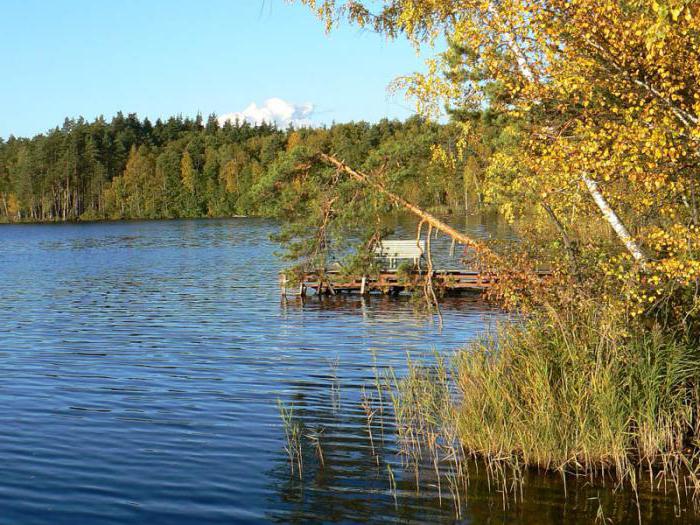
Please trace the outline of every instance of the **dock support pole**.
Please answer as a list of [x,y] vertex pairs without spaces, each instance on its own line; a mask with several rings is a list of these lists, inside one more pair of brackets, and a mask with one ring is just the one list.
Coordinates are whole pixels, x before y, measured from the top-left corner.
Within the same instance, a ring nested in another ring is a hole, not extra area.
[[286,287],[287,281],[286,274],[282,273],[279,278],[281,293],[282,297],[286,297]]
[[361,287],[360,292],[363,297],[366,293],[366,276],[363,275],[361,282]]

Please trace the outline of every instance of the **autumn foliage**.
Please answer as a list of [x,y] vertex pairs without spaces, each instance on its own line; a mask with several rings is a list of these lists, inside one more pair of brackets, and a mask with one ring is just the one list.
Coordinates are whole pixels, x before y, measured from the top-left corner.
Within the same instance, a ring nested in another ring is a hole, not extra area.
[[[690,331],[697,330],[700,280],[700,226],[698,214],[700,132],[700,2],[689,0],[632,1],[602,0],[391,0],[375,3],[305,0],[331,27],[343,18],[394,37],[403,35],[422,48],[446,41],[450,48],[429,58],[426,71],[399,79],[395,83],[416,100],[419,110],[434,115],[445,107],[459,120],[459,110],[485,108],[509,117],[514,141],[491,155],[481,190],[517,225],[532,255],[545,257],[589,285],[589,290],[634,317],[649,317]],[[479,128],[463,120],[463,143],[479,142]],[[460,152],[437,153],[435,157],[446,164]],[[550,250],[553,236],[559,237],[558,249]]]

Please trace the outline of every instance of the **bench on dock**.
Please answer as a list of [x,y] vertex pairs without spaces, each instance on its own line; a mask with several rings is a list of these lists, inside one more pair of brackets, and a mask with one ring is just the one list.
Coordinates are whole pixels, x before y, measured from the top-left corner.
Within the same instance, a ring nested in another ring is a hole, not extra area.
[[375,249],[375,254],[388,262],[390,268],[396,268],[396,262],[403,260],[412,260],[414,265],[418,265],[425,251],[425,240],[418,241],[414,240],[383,240]]

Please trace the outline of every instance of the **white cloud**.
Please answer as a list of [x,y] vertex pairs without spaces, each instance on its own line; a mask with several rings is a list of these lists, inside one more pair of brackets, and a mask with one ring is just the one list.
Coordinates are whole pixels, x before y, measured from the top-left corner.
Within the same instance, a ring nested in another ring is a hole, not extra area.
[[252,103],[242,111],[222,115],[218,117],[219,123],[222,125],[227,121],[235,122],[237,120],[240,122],[247,122],[253,125],[260,124],[264,122],[271,124],[273,123],[282,128],[287,128],[290,124],[295,127],[306,127],[314,125],[310,117],[311,117],[314,111],[314,105],[310,103],[296,104],[288,102],[279,98],[270,98],[264,102],[263,106],[259,106],[254,102]]

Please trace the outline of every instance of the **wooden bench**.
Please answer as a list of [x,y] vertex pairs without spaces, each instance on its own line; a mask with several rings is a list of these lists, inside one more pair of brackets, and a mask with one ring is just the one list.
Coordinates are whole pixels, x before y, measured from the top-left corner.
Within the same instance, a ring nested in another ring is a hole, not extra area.
[[425,250],[425,240],[418,241],[414,240],[386,240],[381,242],[375,249],[375,254],[389,263],[390,268],[396,268],[396,262],[402,260],[412,260],[414,265],[418,265]]

